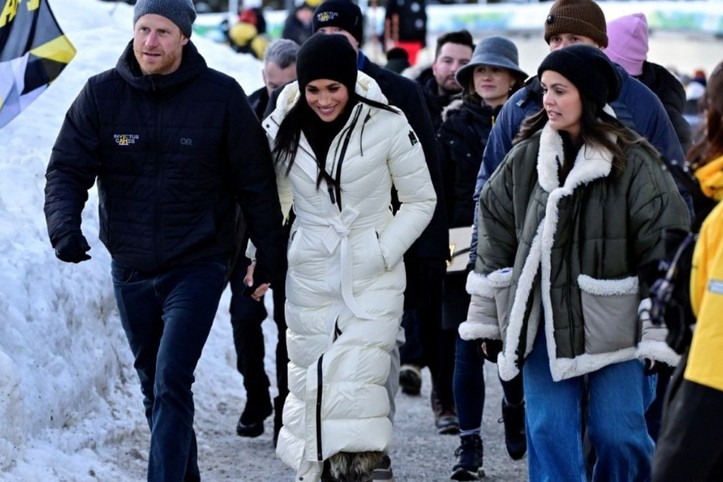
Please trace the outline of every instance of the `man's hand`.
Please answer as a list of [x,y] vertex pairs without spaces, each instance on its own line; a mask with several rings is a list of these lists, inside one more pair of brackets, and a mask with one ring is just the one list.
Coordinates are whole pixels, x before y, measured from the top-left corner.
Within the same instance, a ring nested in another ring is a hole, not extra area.
[[243,282],[246,287],[244,291],[244,294],[251,297],[254,301],[260,301],[261,299],[266,293],[270,287],[270,283],[264,283],[254,288],[254,273],[256,264],[256,260],[253,260],[247,268],[247,271],[245,276]]
[[71,233],[60,238],[55,246],[55,253],[57,258],[65,262],[79,263],[92,258],[86,253],[91,249],[85,237],[79,233]]

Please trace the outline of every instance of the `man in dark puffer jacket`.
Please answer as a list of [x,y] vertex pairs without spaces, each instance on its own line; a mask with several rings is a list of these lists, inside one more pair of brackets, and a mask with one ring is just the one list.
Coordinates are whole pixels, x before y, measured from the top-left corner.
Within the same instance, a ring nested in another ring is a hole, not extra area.
[[195,369],[214,318],[236,247],[236,219],[240,205],[250,237],[258,248],[257,281],[273,281],[266,274],[283,273],[285,259],[281,213],[268,143],[243,91],[235,80],[209,68],[190,40],[196,14],[191,0],[138,0],[134,13],[134,36],[114,68],[90,78],[68,112],[54,146],[46,174],[45,212],[51,242],[60,261],[77,263],[89,259],[89,246],[81,230],[81,212],[97,177],[100,211],[100,238],[111,254],[113,282],[121,320],[133,353],[151,433],[148,480],[200,481],[193,421],[194,406],[191,388]]

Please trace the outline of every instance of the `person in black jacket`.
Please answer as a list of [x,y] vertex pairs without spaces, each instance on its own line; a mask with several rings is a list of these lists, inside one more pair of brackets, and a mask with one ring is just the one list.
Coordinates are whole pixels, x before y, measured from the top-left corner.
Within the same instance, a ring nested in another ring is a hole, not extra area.
[[196,14],[191,0],[138,0],[134,12],[134,34],[115,67],[90,78],[67,112],[47,166],[44,208],[50,240],[60,261],[77,263],[90,259],[88,243],[81,230],[81,214],[90,189],[97,179],[100,217],[100,238],[112,257],[111,274],[120,317],[134,358],[151,435],[148,474],[148,481],[199,481],[192,387],[194,372],[213,322],[233,257],[237,251],[237,213],[241,210],[251,239],[259,246],[257,277],[261,289],[281,281],[271,275],[284,272],[285,255],[280,204],[276,190],[275,175],[265,136],[241,87],[233,78],[209,68],[190,39]]
[[[452,262],[448,268],[444,286],[443,327],[457,332],[461,324],[466,320],[470,297],[466,290],[468,252],[475,209],[473,198],[476,177],[482,160],[482,154],[488,137],[497,116],[510,95],[523,86],[526,74],[519,66],[517,46],[510,40],[501,36],[487,36],[479,41],[469,63],[456,72],[456,77],[463,90],[463,98],[452,101],[443,112],[443,122],[437,134],[439,144],[449,225],[450,229],[460,228],[467,242],[456,246],[457,262]],[[490,355],[490,361],[496,362],[489,346],[484,353],[479,340],[465,340],[457,334],[455,347],[453,387],[460,432],[460,446],[455,452],[456,461],[451,474],[452,480],[477,480],[484,476],[481,425],[485,401],[484,358]],[[518,376],[509,381],[502,381],[503,392],[502,409],[511,423],[505,424],[505,441],[508,452],[513,459],[519,460],[526,453],[522,378]]]
[[296,79],[296,58],[299,48],[299,44],[292,40],[286,39],[278,39],[273,41],[268,45],[263,58],[262,77],[265,85],[249,95],[249,101],[260,120],[263,120],[266,109],[270,96],[274,90]]
[[435,133],[442,124],[442,110],[454,99],[460,97],[462,89],[456,79],[456,72],[469,62],[475,47],[472,35],[466,30],[445,32],[437,38],[435,50],[435,58],[431,66],[423,70],[416,79],[422,88],[427,106],[431,116]]
[[[659,98],[672,124],[678,139],[685,152],[692,146],[692,135],[690,126],[683,115],[686,99],[685,89],[677,78],[661,65],[647,61],[649,31],[646,16],[641,13],[635,13],[607,22],[608,44],[604,51],[610,59],[624,68],[627,73],[644,84]],[[665,395],[674,367],[660,368],[657,379],[656,398],[645,413],[651,438],[656,441],[660,429]]]
[[607,56],[626,70],[628,74],[634,77],[648,87],[661,101],[672,123],[677,136],[684,151],[690,148],[692,143],[692,137],[690,125],[683,116],[686,100],[685,89],[679,80],[663,66],[647,61],[649,32],[646,16],[642,13],[636,13],[620,17],[607,23],[608,45],[605,49]]
[[[243,377],[247,396],[245,406],[236,426],[237,435],[244,437],[259,437],[264,431],[264,421],[272,412],[272,405],[269,391],[270,383],[265,368],[265,350],[262,324],[268,315],[263,300],[256,301],[243,294],[245,289],[244,278],[252,261],[244,256],[235,263],[229,282],[232,294],[230,305],[230,311],[235,351],[237,355],[237,369]],[[296,57],[300,47],[296,42],[286,39],[277,39],[270,44],[265,53],[262,71],[262,75],[265,85],[249,96],[249,101],[260,121],[269,99],[269,94],[276,89],[296,79]],[[281,283],[273,289],[273,319],[277,328],[277,341],[275,355],[277,397],[273,400],[274,425],[273,442],[275,446],[282,423],[282,414],[284,402],[288,393],[286,333],[286,326],[284,308],[284,287]],[[245,235],[242,244],[242,252],[245,252],[249,235]]]
[[285,39],[293,40],[300,45],[310,37],[313,32],[311,18],[314,11],[314,6],[317,0],[306,0],[300,5],[294,8],[285,19],[281,37]]
[[[403,322],[407,343],[416,348],[415,363],[429,367],[432,375],[433,386],[437,386],[440,370],[438,341],[441,328],[442,294],[445,263],[448,253],[448,234],[442,192],[441,170],[436,150],[436,140],[429,113],[426,109],[421,90],[415,82],[371,62],[360,49],[363,39],[363,17],[358,6],[348,0],[327,0],[316,8],[313,19],[314,30],[326,33],[340,33],[346,36],[357,52],[359,70],[373,78],[379,85],[389,104],[396,106],[403,111],[422,145],[428,167],[438,200],[432,220],[422,234],[404,256],[407,278],[407,288],[405,292],[405,312]],[[395,360],[389,379],[390,398],[392,402],[398,388],[399,360]],[[451,388],[451,366],[445,392],[449,406],[453,407]],[[417,343],[409,343],[417,336]]]

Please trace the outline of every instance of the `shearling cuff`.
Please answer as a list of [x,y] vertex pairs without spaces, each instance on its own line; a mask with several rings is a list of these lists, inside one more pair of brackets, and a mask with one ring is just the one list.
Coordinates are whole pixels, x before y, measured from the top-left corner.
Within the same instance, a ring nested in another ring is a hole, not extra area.
[[495,291],[494,287],[490,284],[486,276],[480,274],[475,272],[470,272],[467,279],[467,291],[472,296],[468,310],[467,320],[460,324],[458,331],[462,340],[471,340],[484,338],[501,339],[501,335],[498,323],[496,303],[494,295]]
[[653,341],[643,340],[638,345],[636,352],[636,358],[641,359],[650,359],[668,364],[670,367],[676,367],[682,357],[669,347],[666,342],[658,341]]

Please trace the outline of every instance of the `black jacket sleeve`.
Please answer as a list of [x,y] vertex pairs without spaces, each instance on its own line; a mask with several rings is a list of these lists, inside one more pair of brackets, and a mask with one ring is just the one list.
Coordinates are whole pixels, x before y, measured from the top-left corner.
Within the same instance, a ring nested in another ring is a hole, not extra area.
[[68,234],[81,232],[81,214],[88,197],[88,191],[93,185],[99,171],[98,146],[98,139],[95,103],[93,99],[91,84],[87,83],[66,114],[60,131],[53,146],[49,163],[46,172],[45,198],[44,209],[51,244],[55,247],[58,240]]
[[248,234],[257,249],[257,269],[255,275],[255,282],[282,283],[286,268],[285,239],[283,229],[283,218],[276,185],[275,173],[266,135],[245,96],[241,95],[229,103],[229,135],[227,139],[231,177],[247,229]]

